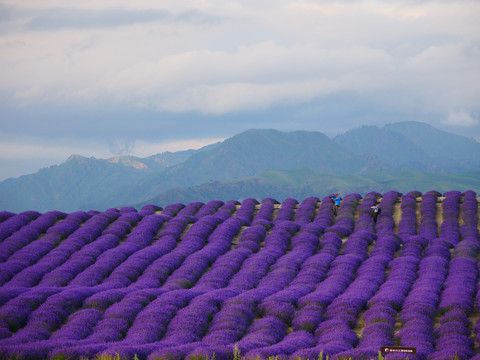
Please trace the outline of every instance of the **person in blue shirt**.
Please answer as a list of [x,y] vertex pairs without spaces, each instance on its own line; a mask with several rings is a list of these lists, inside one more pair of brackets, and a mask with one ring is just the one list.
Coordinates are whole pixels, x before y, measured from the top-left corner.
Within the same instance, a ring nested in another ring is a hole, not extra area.
[[339,194],[335,194],[332,198],[332,199],[334,203],[333,209],[334,215],[336,215],[341,203],[342,197],[339,196]]

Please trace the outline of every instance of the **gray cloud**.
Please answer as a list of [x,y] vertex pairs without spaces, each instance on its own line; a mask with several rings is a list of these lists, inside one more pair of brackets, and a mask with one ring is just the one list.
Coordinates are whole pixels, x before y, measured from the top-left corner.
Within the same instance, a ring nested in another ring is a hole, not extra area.
[[117,0],[114,6],[92,0],[86,0],[71,6],[60,0],[30,1],[0,0],[0,100],[0,132],[12,140],[26,135],[37,140],[39,146],[51,147],[62,139],[62,157],[67,158],[71,139],[75,139],[75,152],[95,157],[102,150],[109,155],[135,153],[142,143],[155,144],[187,139],[228,137],[249,128],[275,128],[286,131],[303,129],[323,132],[331,136],[363,124],[380,125],[390,122],[409,120],[424,121],[448,131],[480,139],[480,72],[478,67],[480,26],[474,15],[480,10],[479,2],[453,1],[309,0],[305,1],[281,0],[229,2],[218,0],[185,3],[172,0],[132,2]]
[[108,146],[110,150],[111,153],[116,156],[130,155],[135,146],[135,140],[133,139],[109,139],[108,142]]
[[0,3],[0,22],[8,20],[11,18],[11,7],[6,5],[2,3]]
[[102,10],[93,10],[62,8],[53,8],[44,10],[37,14],[25,25],[28,30],[50,30],[73,29],[88,29],[118,27],[157,21],[177,22],[210,23],[219,21],[218,17],[206,15],[194,10],[187,11],[177,14],[162,10],[153,9],[147,10],[127,10],[118,8],[114,8]]

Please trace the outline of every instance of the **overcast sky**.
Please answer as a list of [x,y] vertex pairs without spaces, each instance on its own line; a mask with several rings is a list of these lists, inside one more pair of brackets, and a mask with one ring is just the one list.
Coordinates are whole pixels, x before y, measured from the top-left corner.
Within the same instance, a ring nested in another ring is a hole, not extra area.
[[263,0],[226,1],[222,0],[101,0],[0,0],[0,179],[36,172],[39,168],[63,162],[73,153],[101,158],[129,154],[143,157],[161,152],[200,147],[252,128],[272,128],[284,131],[302,130],[319,131],[331,136],[365,125],[377,125],[408,120],[423,121],[444,130],[480,140],[480,2],[463,0],[424,1],[420,0],[319,0],[315,1]]

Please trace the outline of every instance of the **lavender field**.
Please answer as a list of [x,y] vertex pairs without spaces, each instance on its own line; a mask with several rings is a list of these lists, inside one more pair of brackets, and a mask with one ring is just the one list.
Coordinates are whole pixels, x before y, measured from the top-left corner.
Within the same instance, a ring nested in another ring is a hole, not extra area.
[[[332,359],[376,359],[382,346],[416,347],[416,355],[386,354],[386,359],[451,359],[457,354],[458,358],[479,360],[480,326],[480,278],[479,202],[474,192],[421,193],[414,191],[404,194],[393,191],[387,193],[349,194],[344,196],[338,213],[334,216],[329,198],[286,199],[281,203],[272,199],[180,204],[172,204],[162,208],[152,205],[137,209],[130,207],[97,211],[66,213],[55,211],[41,213],[30,211],[20,213],[0,212],[0,359],[77,359],[119,354],[123,358],[182,360],[192,358],[232,359],[236,350],[244,358],[301,358],[318,359],[320,353]],[[369,214],[372,204],[379,204],[382,211],[376,224]]]

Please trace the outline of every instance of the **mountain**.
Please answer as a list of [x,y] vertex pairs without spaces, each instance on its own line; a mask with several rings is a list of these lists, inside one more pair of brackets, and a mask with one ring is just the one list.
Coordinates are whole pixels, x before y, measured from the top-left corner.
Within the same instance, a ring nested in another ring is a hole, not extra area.
[[387,170],[391,169],[372,155],[359,156],[338,145],[324,134],[317,132],[298,131],[289,133],[282,132],[275,130],[248,130],[232,137],[219,144],[215,147],[195,154],[183,163],[171,167],[164,172],[150,175],[129,187],[123,188],[98,202],[98,207],[105,203],[114,204],[116,201],[120,203],[131,203],[148,200],[159,194],[174,188],[183,187],[190,187],[208,182],[250,176],[272,169],[287,170],[303,167],[335,174],[350,173],[363,173],[375,170]]
[[166,153],[154,155],[143,159],[135,157],[126,156],[103,159],[89,158],[78,155],[71,155],[66,162],[43,169],[34,174],[22,176],[16,179],[8,179],[0,183],[0,208],[16,211],[22,211],[26,209],[34,209],[38,211],[45,211],[53,209],[60,209],[64,211],[73,211],[81,209],[92,209],[97,200],[128,185],[136,183],[149,174],[162,172],[168,167],[184,161],[193,154],[194,150],[175,153]]
[[147,204],[156,204],[162,206],[178,202],[186,204],[195,201],[207,202],[212,199],[223,200],[241,200],[250,197],[260,200],[267,197],[273,198],[281,202],[289,197],[296,198],[306,198],[312,196],[321,198],[333,192],[343,194],[355,192],[363,194],[373,191],[384,193],[391,190],[396,190],[402,193],[417,190],[424,193],[431,190],[436,190],[442,193],[452,190],[465,191],[470,189],[480,194],[480,170],[468,172],[463,174],[427,173],[415,170],[409,170],[393,173],[371,173],[360,175],[351,174],[335,175],[311,169],[296,169],[292,170],[272,170],[249,177],[225,181],[216,181],[188,188],[178,188],[167,191],[141,203],[133,204],[137,209]]
[[[395,185],[401,190],[406,183],[410,189],[418,189],[416,184],[436,184],[435,176],[450,181],[449,189],[468,183],[472,183],[471,189],[478,188],[479,180],[473,181],[470,175],[463,173],[480,169],[480,144],[469,139],[444,132],[422,123],[406,122],[377,127],[369,126],[349,131],[332,139],[319,132],[298,131],[287,133],[275,130],[248,130],[219,143],[196,150],[158,154],[146,158],[130,157],[116,157],[109,159],[97,159],[73,155],[65,163],[43,169],[36,173],[0,182],[0,209],[18,212],[26,210],[46,211],[55,209],[69,212],[79,210],[104,209],[148,202],[167,203],[250,197],[278,197],[289,196],[301,198],[315,194],[320,195],[338,191],[345,193],[389,190]],[[418,173],[409,173],[404,170],[423,170]],[[440,144],[448,149],[439,149]]]
[[425,171],[448,172],[468,171],[480,168],[480,144],[474,140],[439,130],[425,123],[411,121],[385,125],[381,128],[374,126],[366,126],[348,131],[343,134],[336,136],[333,140],[338,144],[355,153],[364,155],[369,154],[374,154],[380,159],[398,169],[416,169]]

